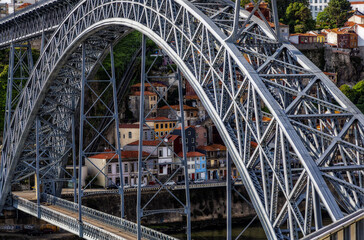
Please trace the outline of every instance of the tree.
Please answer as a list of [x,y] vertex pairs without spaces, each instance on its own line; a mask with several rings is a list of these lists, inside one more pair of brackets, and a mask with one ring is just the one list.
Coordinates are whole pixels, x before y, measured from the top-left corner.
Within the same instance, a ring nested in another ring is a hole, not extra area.
[[0,133],[1,135],[3,130],[4,124],[5,111],[6,99],[6,91],[7,85],[8,67],[9,67],[8,65],[2,66],[4,65],[0,65]]
[[349,85],[345,84],[341,86],[340,89],[344,94],[345,96],[349,98],[350,101],[355,102],[356,98],[356,94],[355,92]]
[[317,18],[317,22],[320,27],[325,28],[338,28],[344,26],[345,23],[351,15],[350,10],[351,12],[351,5],[349,1],[345,0],[332,0],[330,1],[329,1],[328,5],[324,10],[323,12],[318,14]]
[[296,32],[301,33],[311,30],[315,27],[315,23],[313,19],[312,18],[311,12],[307,5],[305,3],[295,2],[294,3],[290,3],[287,9],[283,21],[288,25],[289,25],[291,33],[292,32]]

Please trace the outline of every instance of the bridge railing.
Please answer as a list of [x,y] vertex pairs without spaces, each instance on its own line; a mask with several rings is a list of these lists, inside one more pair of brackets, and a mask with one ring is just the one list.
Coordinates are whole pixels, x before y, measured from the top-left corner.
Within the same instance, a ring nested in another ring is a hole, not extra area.
[[[41,219],[60,227],[74,234],[79,235],[80,229],[81,224],[82,226],[83,237],[86,239],[111,240],[121,240],[125,238],[123,238],[113,233],[108,232],[105,230],[87,223],[81,223],[76,219],[67,215],[48,208],[44,206],[40,206]],[[37,217],[37,204],[26,199],[17,196],[13,196],[13,203],[14,207],[33,216]]]
[[[135,235],[137,232],[137,224],[121,218],[108,214],[102,212],[88,207],[82,206],[82,213],[84,217],[88,217],[101,222],[108,225],[124,231]],[[64,209],[69,210],[73,212],[78,212],[78,204],[50,195],[46,194],[42,194],[42,199],[48,203],[48,204],[58,206]],[[168,240],[175,240],[177,239],[162,233],[146,227],[142,227],[142,238],[157,240],[157,239]]]

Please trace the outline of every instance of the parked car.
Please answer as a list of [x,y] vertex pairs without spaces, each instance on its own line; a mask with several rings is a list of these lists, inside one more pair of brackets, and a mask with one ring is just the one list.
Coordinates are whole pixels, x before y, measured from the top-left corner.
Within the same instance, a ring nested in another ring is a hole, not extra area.
[[167,186],[172,186],[176,185],[176,182],[172,180],[167,182],[164,184]]
[[205,183],[205,179],[198,179],[193,182],[196,184],[200,184]]

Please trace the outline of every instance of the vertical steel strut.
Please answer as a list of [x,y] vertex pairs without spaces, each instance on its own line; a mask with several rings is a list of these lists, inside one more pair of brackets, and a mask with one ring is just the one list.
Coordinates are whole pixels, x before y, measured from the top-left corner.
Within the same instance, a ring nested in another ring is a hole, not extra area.
[[143,173],[143,160],[142,162],[143,154],[143,141],[144,113],[144,97],[146,74],[145,70],[146,58],[146,37],[143,33],[142,38],[142,44],[141,67],[141,75],[140,98],[140,103],[139,122],[139,145],[138,152],[139,150],[138,157],[138,175],[137,204],[137,239],[140,240],[141,238],[141,219],[143,214],[142,211],[143,211],[141,205],[141,188]]

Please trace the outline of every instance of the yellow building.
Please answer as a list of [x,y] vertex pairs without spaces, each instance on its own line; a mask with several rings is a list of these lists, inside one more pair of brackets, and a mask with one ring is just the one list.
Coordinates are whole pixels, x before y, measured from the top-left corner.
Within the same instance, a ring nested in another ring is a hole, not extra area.
[[154,128],[155,138],[156,139],[158,139],[158,135],[160,137],[164,136],[170,132],[170,131],[176,127],[177,120],[173,120],[166,117],[157,117],[155,118],[150,118],[146,119],[146,124],[150,126],[152,128]]

